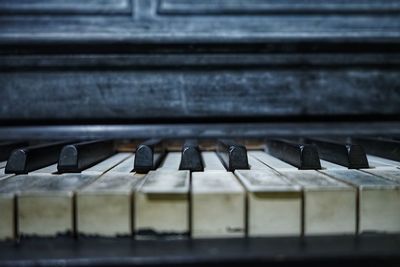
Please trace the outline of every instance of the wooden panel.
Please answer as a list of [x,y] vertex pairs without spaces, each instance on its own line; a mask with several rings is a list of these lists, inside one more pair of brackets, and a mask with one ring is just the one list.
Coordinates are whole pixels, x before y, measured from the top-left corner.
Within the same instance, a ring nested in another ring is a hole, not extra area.
[[0,119],[97,119],[136,119],[177,118],[184,119],[222,117],[236,118],[253,116],[257,117],[276,116],[361,115],[366,114],[397,115],[400,111],[400,83],[398,70],[388,70],[370,69],[364,70],[342,69],[322,69],[300,70],[296,69],[224,70],[206,71],[194,70],[170,71],[166,70],[155,73],[154,71],[102,71],[15,72],[0,72],[0,82],[2,86],[0,94],[0,105],[3,111],[0,115]]
[[331,0],[327,1],[321,0],[282,0],[278,1],[274,0],[204,0],[200,1],[196,0],[160,0],[158,12],[161,14],[245,14],[265,14],[288,13],[369,13],[396,12],[400,12],[400,1],[396,0],[378,1],[380,0],[357,0],[349,1],[341,0],[337,1]]
[[66,14],[70,15],[75,14],[131,14],[131,5],[129,0],[87,0],[83,1],[79,0],[70,0],[66,1],[60,0],[21,0],[17,1],[9,0],[2,0],[0,3],[0,13],[7,13],[11,15],[22,14],[48,15],[59,14]]

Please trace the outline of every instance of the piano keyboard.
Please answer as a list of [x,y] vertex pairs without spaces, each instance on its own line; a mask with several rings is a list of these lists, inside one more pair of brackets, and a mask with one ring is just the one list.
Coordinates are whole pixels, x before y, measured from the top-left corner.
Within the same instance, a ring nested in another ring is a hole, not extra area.
[[166,236],[172,237],[211,238],[332,235],[352,235],[375,232],[380,233],[400,233],[400,141],[386,138],[357,138],[348,143],[335,140],[319,139],[288,140],[280,139],[268,140],[263,144],[247,146],[228,140],[217,141],[215,146],[205,146],[195,140],[186,140],[178,149],[161,140],[147,140],[131,150],[110,140],[78,142],[71,141],[55,142],[30,146],[25,142],[0,142],[0,240],[15,239],[26,236],[53,237],[60,235],[81,236],[134,236],[139,239],[148,239]]

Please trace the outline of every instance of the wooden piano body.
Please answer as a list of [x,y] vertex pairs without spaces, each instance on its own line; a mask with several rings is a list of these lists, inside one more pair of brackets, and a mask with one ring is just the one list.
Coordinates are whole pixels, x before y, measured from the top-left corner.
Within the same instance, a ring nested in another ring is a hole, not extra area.
[[[242,140],[272,138],[377,136],[400,137],[400,0],[308,1],[282,0],[155,0],[21,1],[1,0],[0,8],[0,140],[26,140],[30,141],[110,138],[114,139],[185,138],[213,139],[238,138]],[[389,235],[292,237],[195,240],[135,240],[131,238],[72,238],[28,239],[21,242],[0,242],[0,266],[50,266],[58,264],[80,266],[185,265],[222,264],[241,265],[329,265],[398,265],[400,261],[400,238],[398,234]]]

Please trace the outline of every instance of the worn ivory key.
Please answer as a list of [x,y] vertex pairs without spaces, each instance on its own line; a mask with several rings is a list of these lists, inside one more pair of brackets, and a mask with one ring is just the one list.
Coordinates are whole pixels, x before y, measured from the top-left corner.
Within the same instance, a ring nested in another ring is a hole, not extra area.
[[304,212],[303,216],[304,226],[304,235],[339,234],[354,234],[356,230],[356,190],[352,187],[313,170],[301,170],[296,171],[285,171],[281,173],[289,179],[292,183],[296,183],[302,186],[303,190]]
[[16,208],[15,201],[15,195],[19,192],[27,189],[33,186],[37,181],[36,177],[28,177],[28,175],[18,175],[16,176],[4,178],[0,180],[0,240],[11,239],[17,238],[18,235],[16,226],[15,213]]
[[217,155],[216,152],[208,151],[206,152],[201,152],[201,154],[203,159],[204,167],[204,171],[213,171],[217,170],[220,171],[224,171],[226,170],[221,161]]
[[135,156],[135,154],[131,154],[130,156],[126,158],[118,164],[111,169],[106,172],[109,173],[126,173],[126,174],[134,172],[133,171],[133,164]]
[[247,190],[247,200],[248,206],[247,215],[248,235],[252,237],[267,236],[282,236],[284,235],[301,236],[301,212],[302,196],[301,187],[297,185],[293,185],[282,176],[270,170],[236,170],[235,173]]
[[[18,215],[19,231],[21,235],[44,236],[55,236],[58,234],[64,234],[73,232],[73,199],[74,191],[87,184],[97,179],[98,175],[82,174],[67,174],[55,175],[43,174],[38,178],[36,183],[31,186],[17,195],[18,209]],[[26,179],[34,179],[32,174]]]
[[57,164],[53,164],[48,166],[29,172],[29,174],[50,174],[57,173]]
[[82,174],[102,174],[117,166],[122,162],[132,155],[132,153],[118,153],[104,160],[89,168],[82,171]]
[[192,237],[196,238],[243,237],[245,234],[245,192],[240,183],[232,173],[224,171],[206,171],[193,173],[192,174],[191,209]]
[[380,177],[383,178],[395,181],[400,183],[400,170],[399,168],[389,167],[387,168],[381,168],[365,169],[361,171],[366,172]]
[[14,174],[5,174],[5,168],[0,168],[0,181],[8,178],[12,176],[14,176]]
[[163,161],[160,165],[158,169],[159,170],[175,170],[175,171],[179,170],[179,166],[181,159],[181,152],[169,152],[165,157]]
[[368,161],[370,162],[371,168],[388,168],[395,167],[400,168],[400,162],[376,156],[371,155],[367,155]]
[[248,159],[250,170],[272,170],[272,168],[271,168],[262,162],[255,158],[250,155],[249,154]]
[[358,216],[359,221],[358,226],[358,233],[369,232],[400,232],[400,183],[386,179],[360,171],[350,170],[327,170],[322,172],[330,176],[350,184],[358,188],[359,203]]
[[271,168],[277,170],[298,170],[298,168],[294,167],[294,166],[287,163],[262,151],[249,151],[248,153],[250,157],[252,157],[260,161]]
[[136,233],[141,236],[145,235],[164,234],[189,234],[189,197],[190,175],[190,171],[177,171],[162,169],[155,171],[150,171],[145,178],[144,182],[135,193],[134,204],[135,202],[135,221],[134,225]]
[[[133,192],[143,179],[144,175],[131,173],[123,173],[111,172],[103,175],[98,179],[92,183],[78,191],[76,195],[76,216],[77,230],[79,234],[104,236],[113,237],[123,235],[132,235],[132,198]],[[130,168],[133,168],[133,161],[130,161]]]

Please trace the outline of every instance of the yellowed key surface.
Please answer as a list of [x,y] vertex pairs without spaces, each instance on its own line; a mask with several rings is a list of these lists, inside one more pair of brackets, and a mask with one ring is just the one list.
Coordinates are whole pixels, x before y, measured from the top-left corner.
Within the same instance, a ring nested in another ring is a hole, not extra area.
[[245,191],[237,179],[232,173],[224,171],[206,171],[204,172],[196,172],[192,173],[191,207],[192,237],[196,238],[221,237],[243,237],[245,234]]
[[179,170],[179,167],[181,159],[181,152],[169,152],[166,156],[158,169],[161,170],[175,170],[175,171]]
[[[73,197],[74,191],[87,184],[97,179],[98,175],[80,174],[73,174],[51,175],[41,175],[41,180],[28,189],[23,191],[17,196],[18,206],[18,211],[19,231],[21,235],[38,236],[55,236],[59,234],[73,233]],[[29,175],[30,177],[35,175]]]
[[342,182],[336,180],[313,170],[298,170],[296,171],[282,171],[281,173],[289,179],[293,183],[302,186],[303,190],[304,212],[303,216],[304,226],[303,226],[305,235],[345,234],[355,234],[356,230],[356,189]]
[[11,239],[16,238],[18,234],[16,231],[17,230],[16,226],[15,215],[16,208],[15,201],[16,194],[30,188],[42,178],[38,177],[31,177],[27,175],[16,175],[18,176],[9,175],[11,176],[0,180],[0,240]]
[[204,167],[204,171],[224,171],[226,170],[217,154],[214,152],[210,152],[212,151],[208,152],[201,152],[201,155],[203,159]]
[[114,237],[128,235],[132,235],[132,204],[132,196],[135,189],[143,180],[144,175],[131,173],[132,174],[111,172],[103,175],[95,181],[77,192],[76,199],[76,217],[78,234]]
[[82,171],[82,174],[101,174],[106,172],[113,168],[125,160],[129,157],[132,156],[132,153],[118,153],[104,160],[89,168]]
[[301,236],[301,215],[302,194],[300,186],[291,184],[285,178],[270,170],[238,170],[234,172],[247,190],[247,205],[248,235],[253,237],[272,236]]
[[327,170],[323,172],[332,177],[350,184],[358,188],[359,204],[358,214],[359,222],[358,229],[359,233],[370,232],[382,232],[395,233],[400,232],[400,184],[396,182],[381,178],[364,172],[353,170]]
[[297,168],[285,162],[266,153],[262,151],[249,151],[248,154],[251,157],[255,158],[271,168],[277,170],[297,170]]
[[135,230],[138,235],[170,234],[174,235],[179,234],[189,234],[189,197],[190,175],[190,171],[177,171],[165,169],[160,169],[148,173],[143,184],[139,188],[135,194]]

